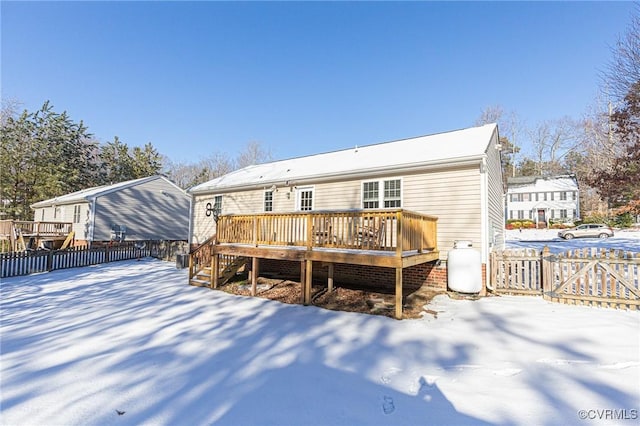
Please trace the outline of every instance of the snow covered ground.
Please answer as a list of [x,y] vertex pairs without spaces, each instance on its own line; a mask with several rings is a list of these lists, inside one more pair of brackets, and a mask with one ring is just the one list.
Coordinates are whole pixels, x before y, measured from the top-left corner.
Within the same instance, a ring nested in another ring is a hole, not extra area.
[[247,298],[187,285],[187,272],[157,260],[143,259],[2,280],[1,289],[1,373],[0,425],[206,425],[349,425],[534,424],[538,425],[633,424],[640,407],[640,312],[552,304],[535,297],[488,297],[474,302],[439,296],[428,307],[439,314],[418,320],[396,321],[388,318],[283,304],[258,298]]
[[629,251],[640,252],[640,231],[631,229],[619,230],[614,230],[614,237],[603,240],[596,238],[578,238],[571,240],[565,240],[558,237],[558,230],[548,229],[526,229],[521,231],[517,230],[506,230],[506,248],[536,248],[540,250],[545,246],[549,247],[551,252],[556,253],[565,251],[590,247],[608,248]]

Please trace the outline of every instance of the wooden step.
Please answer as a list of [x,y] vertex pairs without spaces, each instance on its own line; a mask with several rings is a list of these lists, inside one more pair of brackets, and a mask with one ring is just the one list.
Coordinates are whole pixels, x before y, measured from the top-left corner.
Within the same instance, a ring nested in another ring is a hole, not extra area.
[[233,278],[239,269],[246,264],[248,258],[242,257],[237,257],[233,262],[226,266],[221,275],[220,280],[220,284],[223,285],[227,283],[231,278]]
[[208,280],[204,280],[196,278],[192,278],[189,282],[190,285],[200,287],[209,287],[210,285],[210,281]]
[[[232,278],[233,278],[239,269],[247,263],[247,259],[243,257],[237,257],[234,261],[227,265],[218,278],[218,285],[224,285]],[[205,287],[210,287],[212,278],[212,268],[209,266],[205,266],[195,274],[195,275],[189,282],[190,285]]]

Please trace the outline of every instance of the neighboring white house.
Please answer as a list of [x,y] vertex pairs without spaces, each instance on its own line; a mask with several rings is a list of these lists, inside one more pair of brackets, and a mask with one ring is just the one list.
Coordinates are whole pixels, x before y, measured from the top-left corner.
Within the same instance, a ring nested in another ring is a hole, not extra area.
[[580,202],[578,182],[575,175],[559,175],[557,176],[543,177],[539,176],[508,178],[507,183],[506,210],[506,219],[532,220],[538,227],[547,227],[552,222],[571,222],[581,217],[579,208]]
[[188,240],[188,224],[190,196],[164,176],[157,175],[105,186],[94,187],[35,203],[30,207],[34,210],[34,221],[71,222],[77,243],[117,240],[168,240],[173,241]]
[[438,217],[437,228],[437,242],[442,263],[446,264],[447,254],[457,240],[469,240],[482,255],[482,261],[488,274],[489,253],[492,248],[501,248],[504,242],[504,213],[502,177],[498,128],[494,123],[483,126],[365,146],[356,146],[348,149],[250,166],[230,173],[192,188],[188,191],[193,195],[191,218],[192,228],[189,242],[195,245],[201,244],[215,233],[215,225],[210,212],[212,207],[219,206],[222,214],[256,214],[266,212],[289,212],[305,210],[324,210],[402,208]]

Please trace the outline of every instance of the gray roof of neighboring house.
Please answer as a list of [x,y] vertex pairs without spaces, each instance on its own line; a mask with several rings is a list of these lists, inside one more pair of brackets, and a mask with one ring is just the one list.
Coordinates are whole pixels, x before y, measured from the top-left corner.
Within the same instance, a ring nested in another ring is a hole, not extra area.
[[261,164],[243,168],[191,188],[187,191],[195,194],[222,190],[237,189],[259,185],[282,185],[304,181],[318,180],[347,176],[355,176],[373,172],[395,171],[402,168],[423,167],[477,160],[485,154],[494,134],[498,131],[495,123],[471,128],[401,140],[364,146]]
[[37,208],[46,207],[54,205],[71,204],[82,202],[90,202],[95,198],[104,195],[126,188],[132,187],[141,184],[155,180],[161,179],[181,190],[178,186],[165,177],[160,175],[146,177],[117,183],[116,184],[93,187],[67,194],[57,197],[37,202],[31,205],[31,208]]

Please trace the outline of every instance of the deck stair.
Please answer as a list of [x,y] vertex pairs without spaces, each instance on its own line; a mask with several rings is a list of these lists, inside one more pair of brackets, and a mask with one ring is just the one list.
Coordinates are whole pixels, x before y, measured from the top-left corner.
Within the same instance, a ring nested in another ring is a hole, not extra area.
[[21,229],[17,227],[14,227],[14,247],[15,245],[14,251],[17,252],[21,252],[26,251],[27,247],[24,238],[23,234]]
[[[238,271],[248,263],[248,258],[240,256],[231,256],[228,255],[224,256],[220,256],[220,271],[217,285],[225,285],[229,280],[235,276]],[[190,281],[190,285],[204,287],[210,287],[212,282],[212,270],[211,266],[205,266],[198,271]]]

